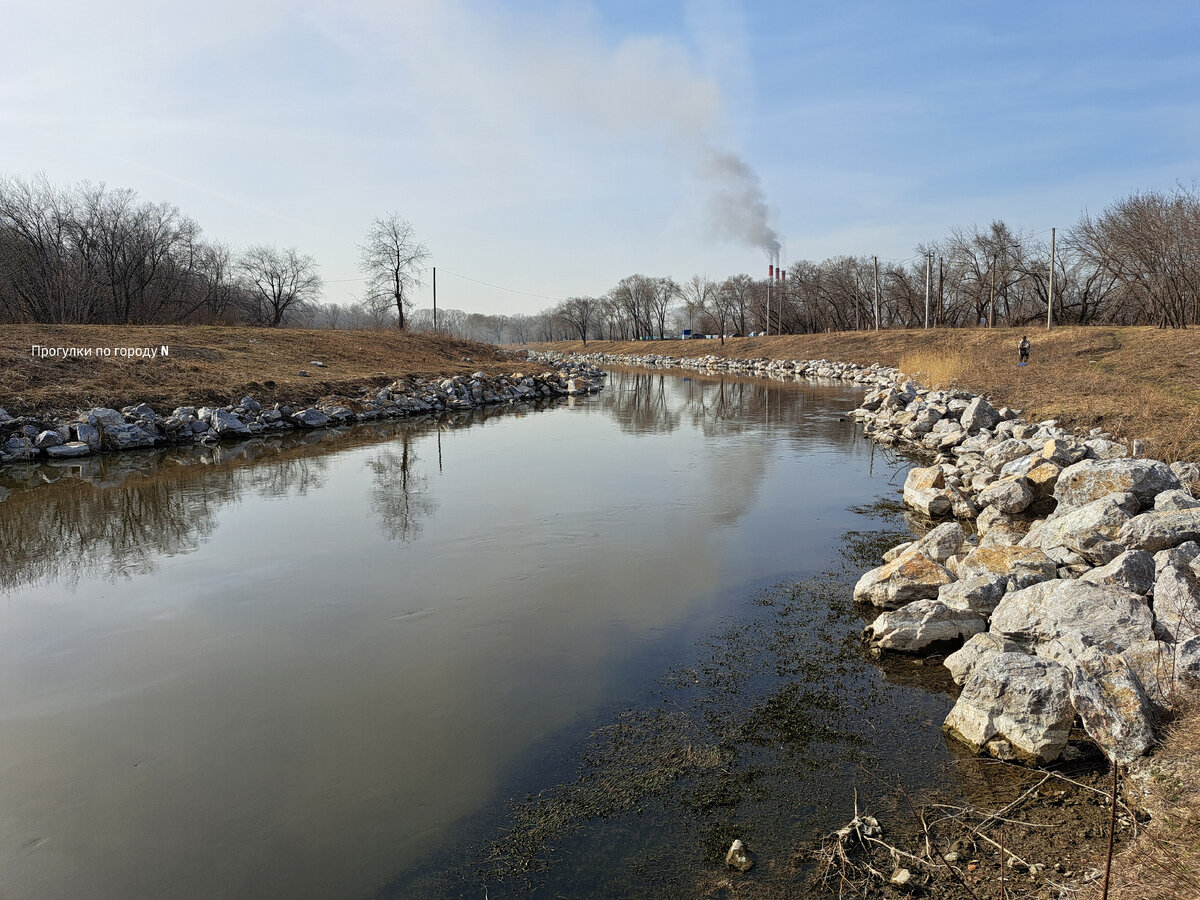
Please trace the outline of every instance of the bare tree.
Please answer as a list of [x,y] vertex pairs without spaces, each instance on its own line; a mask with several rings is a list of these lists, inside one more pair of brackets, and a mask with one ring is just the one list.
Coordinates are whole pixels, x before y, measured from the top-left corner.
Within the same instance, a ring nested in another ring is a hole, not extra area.
[[588,334],[597,313],[598,303],[593,297],[573,297],[561,302],[556,308],[555,312],[561,322],[578,335],[584,346],[587,344]]
[[682,285],[679,289],[683,305],[683,315],[688,329],[692,331],[704,313],[713,302],[717,291],[717,284],[706,275],[695,274]]
[[392,212],[372,222],[364,244],[359,246],[360,260],[368,279],[366,299],[371,305],[395,310],[397,328],[404,329],[406,311],[412,304],[412,292],[420,285],[426,263],[430,255],[426,245],[417,240],[412,225],[396,213]]
[[278,327],[290,313],[298,312],[300,308],[319,299],[323,283],[316,269],[316,263],[310,256],[301,256],[295,248],[282,249],[269,245],[257,245],[246,250],[239,261],[238,268],[243,277],[251,306],[247,313],[252,323]]

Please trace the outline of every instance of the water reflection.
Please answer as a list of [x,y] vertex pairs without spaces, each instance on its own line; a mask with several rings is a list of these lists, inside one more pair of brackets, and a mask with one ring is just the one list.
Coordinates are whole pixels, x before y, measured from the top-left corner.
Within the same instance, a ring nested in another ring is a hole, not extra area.
[[417,454],[414,437],[411,431],[405,430],[395,441],[373,453],[365,462],[373,477],[372,509],[390,540],[408,541],[420,533],[422,520],[432,514],[436,505],[430,493],[429,479],[417,469]]
[[[426,476],[416,471],[417,443],[426,434],[480,425],[496,417],[526,414],[532,410],[509,407],[491,407],[402,422],[365,424],[354,428],[294,432],[210,448],[199,446],[96,456],[75,460],[0,468],[0,544],[0,593],[12,592],[49,579],[74,587],[84,578],[114,579],[153,572],[159,559],[193,551],[212,534],[217,511],[255,497],[276,500],[299,497],[324,489],[332,454],[370,445],[380,448],[365,463],[372,475],[374,491],[371,505],[383,531],[393,540],[409,540],[435,507]],[[532,412],[564,403],[557,399],[536,405]]]
[[457,413],[437,421],[389,423],[251,441],[228,447],[105,457],[70,466],[26,466],[0,475],[11,495],[0,506],[0,751],[8,777],[0,781],[0,870],[19,897],[364,896],[455,836],[457,823],[498,803],[547,765],[546,751],[614,704],[629,703],[721,616],[745,603],[757,586],[827,565],[852,503],[868,503],[887,490],[886,473],[870,478],[866,448],[839,414],[857,401],[856,389],[618,371],[604,392],[539,411],[528,406]]

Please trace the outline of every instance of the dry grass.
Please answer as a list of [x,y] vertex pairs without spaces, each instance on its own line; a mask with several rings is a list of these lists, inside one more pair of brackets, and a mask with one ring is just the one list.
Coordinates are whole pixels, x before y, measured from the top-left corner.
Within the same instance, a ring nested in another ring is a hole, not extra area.
[[[1145,778],[1140,779],[1140,801],[1151,815],[1150,824],[1128,849],[1114,858],[1109,900],[1195,900],[1200,897],[1200,788],[1195,775],[1200,768],[1200,705],[1194,700],[1176,719],[1165,741],[1145,765]],[[1099,889],[1081,896],[1081,900],[1100,900]]]
[[[261,402],[311,402],[326,395],[354,395],[404,375],[429,374],[512,373],[515,363],[492,346],[435,335],[413,335],[397,332],[314,331],[274,329],[208,327],[7,325],[0,329],[0,407],[12,414],[50,414],[95,406],[120,407],[145,401],[161,412],[185,404],[235,402],[248,393]],[[155,359],[95,358],[35,358],[30,351],[34,344],[51,347],[171,347],[168,357]],[[325,369],[310,365],[314,359],[326,363]],[[298,376],[303,368],[311,377]]]
[[[1048,331],[1030,328],[1027,333],[1032,344],[1029,366],[1017,368],[1017,344],[1023,332],[1016,329],[917,330],[823,334],[731,339],[722,344],[712,340],[653,342],[588,342],[588,351],[696,356],[707,355],[802,359],[823,358],[867,364],[877,362],[926,373],[923,378],[989,395],[997,404],[1017,407],[1033,420],[1054,418],[1067,427],[1086,430],[1097,425],[1121,437],[1142,437],[1152,454],[1168,460],[1200,458],[1200,337],[1195,330],[1173,331],[1144,327],[1064,327]],[[578,341],[538,346],[570,350],[582,349]]]

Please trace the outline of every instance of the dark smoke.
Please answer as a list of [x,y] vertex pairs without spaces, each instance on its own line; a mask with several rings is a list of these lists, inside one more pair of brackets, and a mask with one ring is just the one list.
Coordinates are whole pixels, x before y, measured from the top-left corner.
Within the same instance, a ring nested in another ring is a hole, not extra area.
[[782,244],[775,231],[768,223],[769,213],[759,178],[741,158],[730,152],[710,151],[706,165],[706,174],[713,184],[709,204],[714,229],[718,235],[764,251],[772,263],[778,264]]

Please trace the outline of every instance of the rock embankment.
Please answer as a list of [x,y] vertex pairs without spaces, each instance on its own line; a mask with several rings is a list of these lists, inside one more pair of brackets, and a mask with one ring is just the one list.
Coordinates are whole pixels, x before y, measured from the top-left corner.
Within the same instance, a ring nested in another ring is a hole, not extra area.
[[795,360],[756,358],[728,358],[712,355],[696,357],[679,357],[656,354],[637,355],[627,354],[618,355],[597,353],[565,355],[559,352],[540,353],[528,351],[529,358],[556,365],[569,361],[581,361],[596,365],[621,365],[648,368],[686,369],[711,373],[726,373],[742,376],[781,378],[826,378],[872,385],[886,385],[894,383],[902,376],[894,367],[878,365],[865,366],[827,360]]
[[490,376],[482,372],[446,378],[411,377],[398,379],[388,386],[367,392],[360,398],[331,398],[314,406],[280,403],[265,407],[250,396],[223,407],[183,406],[164,416],[143,403],[117,410],[99,407],[80,412],[73,419],[49,421],[31,416],[13,416],[0,408],[0,465],[29,461],[78,457],[100,452],[234,440],[295,429],[311,429],[548,398],[596,393],[602,387],[604,374],[592,364],[578,361],[562,364],[555,373]]
[[919,539],[889,550],[883,565],[862,575],[854,599],[886,609],[865,629],[865,637],[879,650],[924,653],[958,647],[944,662],[963,689],[945,724],[946,731],[977,749],[1004,758],[1045,764],[1060,755],[1076,719],[1110,758],[1128,764],[1154,746],[1154,724],[1169,710],[1184,680],[1200,675],[1200,466],[1147,459],[1139,442],[1128,445],[1097,429],[1086,435],[1073,435],[1050,421],[1028,424],[1015,410],[993,408],[986,398],[961,391],[934,391],[900,379],[869,393],[854,414],[876,441],[935,456],[929,466],[911,469],[904,486],[904,504],[932,519],[947,519]]
[[1085,435],[1071,433],[1051,421],[1027,423],[1018,410],[994,407],[986,397],[960,390],[929,390],[889,367],[813,361],[590,354],[572,357],[586,361],[776,377],[826,377],[873,386],[854,414],[872,440],[933,460],[908,472],[903,492],[905,505],[930,520],[925,536],[889,550],[880,566],[862,575],[854,590],[855,600],[883,609],[863,634],[876,651],[927,654],[956,650],[943,661],[962,690],[943,728],[981,753],[1044,764],[1060,756],[1076,721],[1111,759],[1130,764],[1155,744],[1155,728],[1188,683],[1200,679],[1200,465],[1148,459],[1141,441],[1123,442],[1097,428]]

